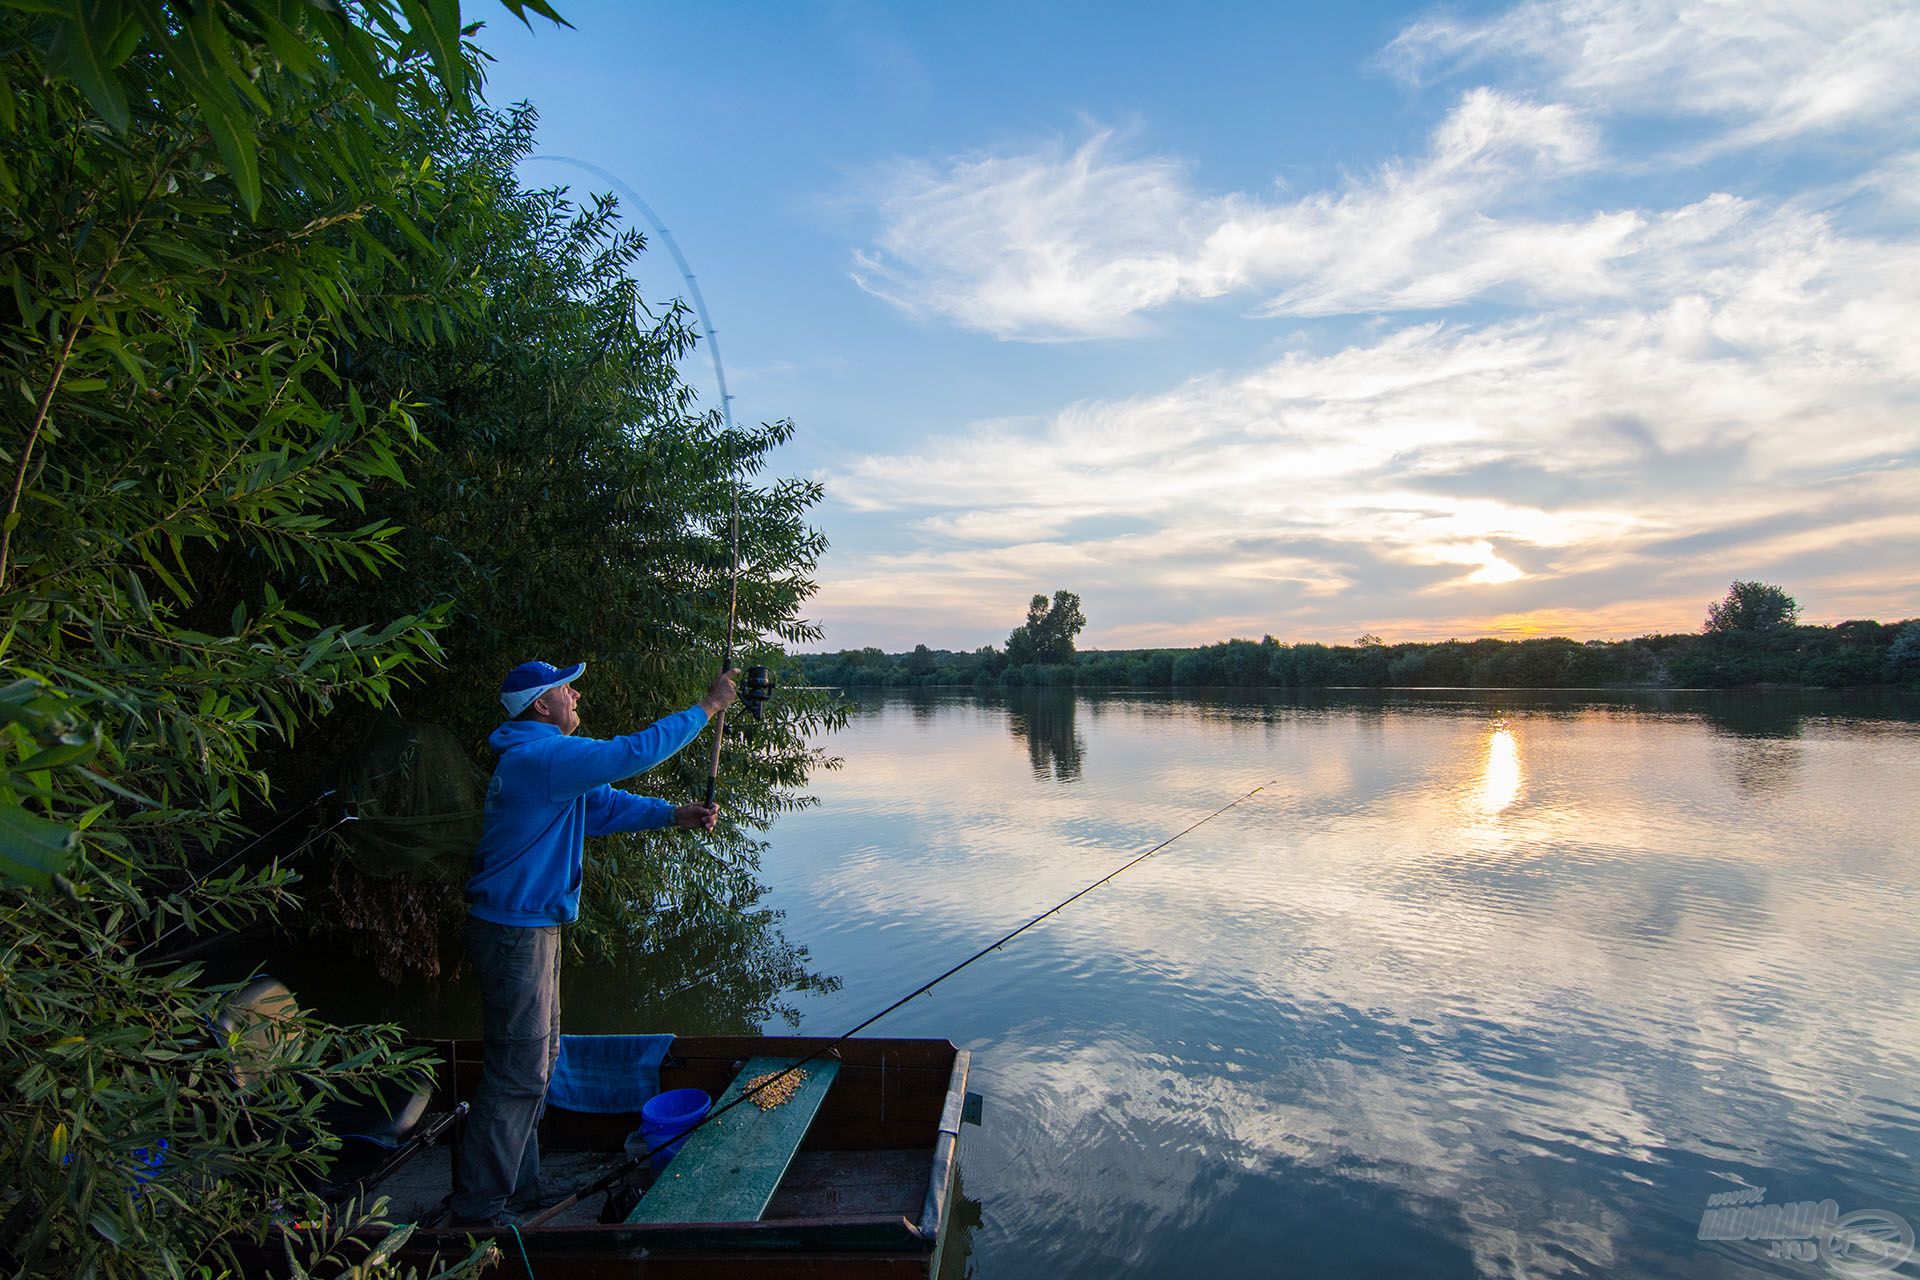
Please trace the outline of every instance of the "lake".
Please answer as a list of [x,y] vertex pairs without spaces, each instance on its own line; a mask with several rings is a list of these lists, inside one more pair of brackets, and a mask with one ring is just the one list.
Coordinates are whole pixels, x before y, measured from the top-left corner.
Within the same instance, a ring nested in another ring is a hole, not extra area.
[[[1890,1274],[1920,1210],[1920,698],[1892,695],[1419,691],[1195,695],[1034,691],[856,695],[851,723],[824,744],[844,765],[815,777],[817,807],[782,818],[769,834],[766,964],[635,957],[611,977],[576,965],[564,988],[569,1031],[715,1030],[743,1016],[729,971],[781,974],[801,947],[808,979],[776,978],[764,1001],[809,1034],[836,1035],[1159,842],[1216,816],[876,1025],[872,1034],[942,1036],[971,1051],[985,1125],[963,1131],[963,1224],[947,1273],[981,1277],[1229,1276],[1869,1276]],[[475,1031],[469,1000],[456,993],[395,1013],[420,1032]]]
[[1189,696],[1039,692],[868,696],[829,746],[845,765],[817,779],[818,808],[780,821],[764,867],[787,934],[840,989],[793,996],[804,1032],[834,1035],[1129,859],[1256,787],[1261,790],[894,1014],[874,1032],[946,1036],[971,1051],[986,1124],[964,1133],[963,1189],[980,1207],[965,1265],[977,1277],[1155,1275],[1884,1275],[1873,1241],[1701,1241],[1710,1196],[1769,1204],[1833,1200],[1840,1215],[1873,1210],[1920,1222],[1920,701],[1862,696],[1451,692]]

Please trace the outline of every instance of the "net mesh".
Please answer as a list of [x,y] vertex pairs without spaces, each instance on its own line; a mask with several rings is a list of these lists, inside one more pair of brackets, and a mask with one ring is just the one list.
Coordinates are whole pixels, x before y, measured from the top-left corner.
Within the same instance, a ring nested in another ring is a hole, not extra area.
[[486,776],[475,767],[453,735],[438,727],[385,718],[370,729],[357,750],[339,763],[335,791],[354,818],[340,832],[349,859],[361,873],[378,878],[425,876],[448,881],[465,879],[480,832]]

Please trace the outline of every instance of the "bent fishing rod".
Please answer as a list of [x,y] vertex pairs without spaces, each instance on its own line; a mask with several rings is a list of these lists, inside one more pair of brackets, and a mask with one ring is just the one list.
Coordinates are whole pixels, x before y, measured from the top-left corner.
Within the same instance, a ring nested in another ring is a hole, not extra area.
[[1274,778],[1251,789],[1144,851],[979,950],[786,1067],[763,1078],[688,1127],[662,1139],[556,1205],[522,1224],[530,1229],[541,1225],[583,1199],[606,1191],[642,1165],[659,1149],[684,1138],[817,1060],[836,1051],[838,1046],[1005,945],[1195,830],[1262,792],[1279,779]]
[[[694,273],[672,234],[649,205],[634,189],[605,168],[574,157],[543,152],[528,159],[570,165],[607,182],[638,211],[668,250],[679,271],[693,305],[713,365],[725,435],[730,446],[734,435],[734,424],[717,334]],[[733,483],[729,458],[730,517],[729,522],[729,599],[726,631],[720,669],[723,674],[732,671],[736,636],[739,578],[739,486]],[[763,718],[764,706],[776,683],[766,666],[754,665],[745,670],[740,699],[757,722]],[[726,708],[714,718],[714,734],[703,803],[712,808],[716,802],[722,752],[726,734]]]

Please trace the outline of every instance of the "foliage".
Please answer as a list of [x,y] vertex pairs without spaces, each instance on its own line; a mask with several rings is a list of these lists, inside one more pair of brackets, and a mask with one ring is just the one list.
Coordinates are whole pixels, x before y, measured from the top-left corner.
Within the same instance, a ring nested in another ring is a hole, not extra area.
[[[0,451],[11,479],[0,527],[6,774],[0,817],[12,887],[0,888],[0,1073],[9,1083],[0,1110],[0,1256],[12,1271],[109,1276],[229,1270],[235,1242],[271,1229],[270,1206],[306,1211],[298,1180],[325,1160],[324,1102],[411,1069],[390,1028],[332,1028],[309,1020],[242,1084],[242,1047],[209,1033],[209,1017],[226,993],[166,956],[183,941],[273,915],[293,900],[286,861],[313,837],[238,843],[270,797],[263,753],[342,705],[383,703],[440,654],[426,612],[347,619],[314,608],[327,589],[357,590],[396,562],[395,526],[361,511],[369,487],[396,482],[425,448],[403,387],[371,400],[342,375],[347,353],[362,345],[425,340],[451,327],[446,259],[421,237],[398,273],[392,241],[440,197],[409,123],[462,110],[474,74],[456,3],[366,0],[353,8],[283,0],[185,6],[130,0],[65,5],[0,0],[0,267],[2,271]],[[269,832],[307,832],[319,807],[294,804]]]
[[[393,1269],[392,1258],[415,1233],[416,1223],[392,1224],[386,1220],[387,1200],[382,1197],[367,1205],[355,1198],[328,1218],[301,1223],[298,1230],[283,1233],[281,1254],[275,1258],[273,1274],[289,1280],[319,1280],[345,1276],[355,1280],[389,1274]],[[436,1259],[426,1280],[447,1280],[476,1275],[502,1258],[499,1246],[490,1240],[469,1245],[467,1256],[445,1267]],[[378,1228],[385,1232],[371,1249],[366,1241]]]
[[872,650],[800,655],[803,675],[815,683],[850,686],[1031,685],[1073,684],[1079,687],[1514,687],[1553,688],[1649,686],[1734,687],[1761,683],[1830,688],[1867,686],[1920,678],[1920,624],[1852,621],[1831,628],[1791,627],[1771,631],[1648,636],[1620,643],[1549,638],[1509,641],[1495,639],[1345,646],[1236,639],[1192,649],[1084,651],[1073,666],[995,665],[980,655],[930,650],[931,663]]
[[1075,656],[1074,637],[1087,626],[1079,598],[1073,592],[1058,590],[1050,603],[1045,595],[1035,594],[1029,604],[1026,623],[1009,634],[1007,645],[1007,661],[1012,664],[1031,664],[1054,665],[1072,663]]
[[[801,656],[802,675],[816,684],[910,686],[973,684],[1165,687],[1524,687],[1681,686],[1723,688],[1769,683],[1838,689],[1912,680],[1920,675],[1920,626],[1854,620],[1829,628],[1797,626],[1798,606],[1780,587],[1736,580],[1725,599],[1710,606],[1707,628],[1698,636],[1653,635],[1623,642],[1577,642],[1563,637],[1389,644],[1376,633],[1362,633],[1352,646],[1235,639],[1191,649],[1073,652],[1071,638],[1085,623],[1075,595],[1033,596],[1027,625],[1013,632],[1004,656],[989,647],[968,655],[918,646],[911,656],[889,656],[877,649]],[[1042,658],[1035,637],[1066,629],[1065,659],[1057,647]]]
[[1897,681],[1920,682],[1920,621],[1912,621],[1898,629],[1898,634],[1887,650],[1886,660],[1889,677]]
[[[246,213],[259,214],[273,175],[262,175],[262,152],[270,164],[284,157],[260,133],[287,121],[271,94],[276,82],[342,80],[369,123],[427,107],[444,91],[447,104],[464,104],[475,86],[468,56],[461,47],[462,23],[458,0],[356,0],[352,7],[304,0],[234,0],[230,3],[166,4],[156,0],[95,0],[63,6],[32,0],[4,0],[4,9],[35,16],[29,36],[41,47],[45,74],[77,88],[96,119],[122,137],[139,136],[142,110],[152,101],[141,96],[143,73],[162,75],[217,149],[220,170]],[[524,23],[528,9],[560,23],[560,16],[543,0],[501,0]]]
[[[139,38],[113,74],[130,107],[121,131],[100,127],[87,98],[56,76],[63,21],[6,11],[10,52],[4,63],[12,123],[0,148],[5,179],[6,385],[24,389],[1,410],[13,483],[0,542],[0,579],[16,671],[74,693],[73,713],[94,715],[106,729],[110,760],[102,770],[69,770],[85,799],[110,775],[145,798],[143,832],[183,847],[231,834],[243,796],[263,783],[248,753],[347,695],[377,699],[436,649],[425,620],[406,616],[355,629],[320,625],[270,582],[213,612],[203,604],[228,565],[251,561],[282,580],[362,578],[393,561],[390,525],[319,515],[323,503],[351,510],[371,478],[394,475],[418,439],[403,403],[370,404],[343,388],[329,358],[340,342],[434,319],[430,308],[405,317],[362,288],[384,251],[364,226],[377,207],[401,217],[426,180],[396,163],[389,140],[398,123],[375,116],[334,63],[318,61],[309,77],[264,74],[272,50],[251,48],[254,99],[265,107],[258,146],[270,160],[252,219],[194,102],[198,86]],[[399,77],[406,50],[368,38],[368,44]],[[430,91],[414,78],[406,101]],[[100,802],[135,803],[110,790]]]
[[63,892],[73,892],[63,873],[70,869],[79,849],[79,830],[30,810],[25,803],[30,798],[43,807],[53,800],[52,771],[82,765],[94,758],[102,744],[99,728],[70,714],[64,697],[33,679],[18,679],[0,689],[0,724],[4,724],[10,748],[0,789],[0,878],[42,889],[60,887]]
[[1733,581],[1726,597],[1709,605],[1704,631],[1714,633],[1769,631],[1794,625],[1798,615],[1798,604],[1779,587],[1755,581]]
[[[304,1017],[292,1017],[264,1042],[209,1033],[230,988],[203,984],[198,966],[162,966],[126,944],[125,921],[134,914],[132,883],[108,869],[88,869],[79,903],[54,894],[21,895],[8,906],[9,939],[0,957],[0,1016],[9,1086],[4,1115],[9,1188],[3,1231],[8,1268],[41,1275],[140,1276],[232,1267],[234,1243],[260,1233],[275,1202],[296,1217],[312,1217],[297,1188],[319,1178],[329,1147],[321,1110],[334,1099],[362,1096],[383,1080],[418,1067],[421,1052],[400,1049],[394,1027],[338,1029]],[[230,913],[267,909],[285,886],[272,868],[210,885]],[[377,1217],[348,1216],[344,1224],[360,1231],[377,1224]],[[314,1272],[338,1276],[344,1266]]]

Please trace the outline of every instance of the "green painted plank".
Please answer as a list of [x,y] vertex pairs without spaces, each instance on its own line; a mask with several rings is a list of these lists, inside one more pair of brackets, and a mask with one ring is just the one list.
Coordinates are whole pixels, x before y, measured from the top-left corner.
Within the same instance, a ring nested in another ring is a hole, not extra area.
[[[790,1100],[766,1112],[750,1100],[694,1131],[626,1220],[630,1223],[753,1221],[763,1214],[839,1070],[839,1060],[824,1057],[805,1066],[806,1077]],[[791,1059],[763,1057],[749,1060],[714,1107],[718,1110],[741,1095],[745,1081],[791,1066]]]

